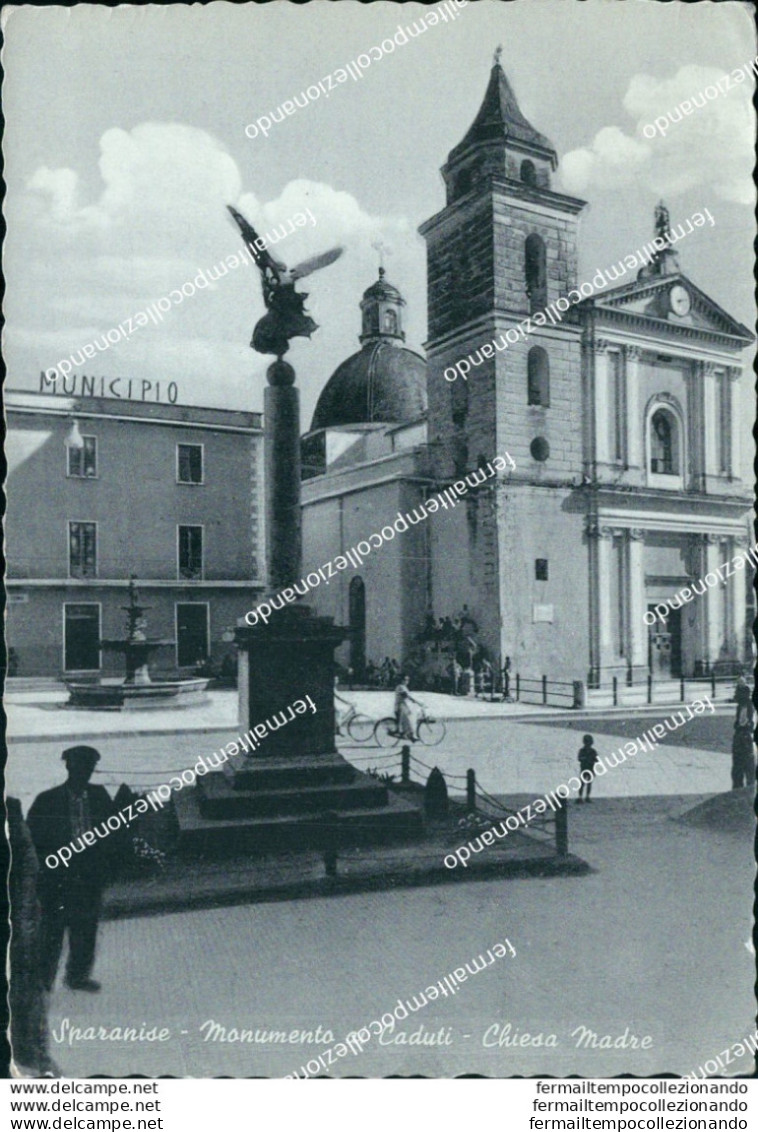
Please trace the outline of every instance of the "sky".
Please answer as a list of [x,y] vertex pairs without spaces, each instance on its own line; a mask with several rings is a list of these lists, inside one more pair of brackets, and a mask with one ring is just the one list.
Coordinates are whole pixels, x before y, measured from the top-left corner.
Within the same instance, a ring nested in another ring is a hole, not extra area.
[[[426,330],[426,251],[416,228],[445,205],[440,168],[473,121],[484,95],[496,45],[524,114],[557,148],[560,164],[554,187],[588,201],[579,226],[579,281],[630,253],[653,237],[653,206],[663,197],[674,224],[707,206],[715,220],[679,245],[683,272],[739,321],[754,329],[753,265],[754,211],[752,79],[735,83],[660,136],[648,138],[643,127],[757,56],[750,4],[591,0],[479,0],[369,65],[359,82],[348,80],[271,126],[268,136],[246,137],[245,128],[432,9],[416,4],[276,0],[269,4],[33,7],[3,8],[7,244],[4,348],[10,388],[39,389],[39,373],[236,252],[242,243],[224,207],[232,203],[263,231],[308,207],[315,219],[276,246],[275,255],[290,265],[338,244],[346,250],[339,260],[301,285],[319,329],[311,341],[296,339],[287,358],[297,367],[305,432],[319,393],[338,364],[358,349],[360,295],[377,277],[377,239],[385,244],[387,276],[407,298],[406,345],[422,353]],[[265,310],[255,270],[241,267],[172,307],[159,325],[144,325],[75,372],[178,382],[180,403],[261,411],[268,359],[249,349],[252,327]],[[751,381],[743,378],[747,422],[754,416]]]

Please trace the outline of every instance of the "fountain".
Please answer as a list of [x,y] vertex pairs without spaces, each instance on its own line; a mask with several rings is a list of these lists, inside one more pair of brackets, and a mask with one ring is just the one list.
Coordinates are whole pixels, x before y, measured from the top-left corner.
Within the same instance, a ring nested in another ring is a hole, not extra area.
[[124,653],[126,673],[124,678],[105,678],[93,681],[65,681],[69,692],[69,706],[81,708],[106,708],[124,710],[137,710],[169,706],[188,706],[207,701],[205,693],[209,680],[201,678],[152,681],[149,673],[148,662],[151,653],[161,646],[173,646],[175,642],[169,639],[147,639],[145,632],[147,623],[144,613],[149,607],[139,603],[135,575],[131,575],[128,589],[129,605],[122,608],[127,612],[125,638],[99,641],[100,649]]

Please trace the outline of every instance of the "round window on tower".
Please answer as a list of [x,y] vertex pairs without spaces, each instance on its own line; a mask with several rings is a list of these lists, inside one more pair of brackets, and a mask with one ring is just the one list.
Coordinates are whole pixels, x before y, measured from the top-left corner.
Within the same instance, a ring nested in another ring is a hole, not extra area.
[[544,462],[549,458],[550,452],[550,448],[548,440],[544,437],[539,436],[533,439],[530,446],[530,452],[533,459],[540,462]]

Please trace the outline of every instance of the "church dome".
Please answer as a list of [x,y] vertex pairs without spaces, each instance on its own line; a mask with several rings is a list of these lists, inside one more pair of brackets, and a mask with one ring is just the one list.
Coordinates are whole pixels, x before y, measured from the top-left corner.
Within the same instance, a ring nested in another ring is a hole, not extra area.
[[362,313],[361,350],[350,357],[337,368],[319,397],[311,425],[311,430],[366,423],[405,423],[421,417],[427,409],[426,381],[427,363],[419,354],[404,347],[405,335],[402,324],[405,301],[399,291],[385,279],[384,269],[380,267],[378,280],[364,292],[360,306]]

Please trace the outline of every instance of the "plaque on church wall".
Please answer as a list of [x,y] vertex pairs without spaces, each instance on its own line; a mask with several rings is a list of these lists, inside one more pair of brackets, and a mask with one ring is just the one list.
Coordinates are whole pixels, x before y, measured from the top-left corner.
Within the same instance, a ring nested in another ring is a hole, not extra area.
[[[634,1108],[653,1078],[748,1077],[755,1052],[753,658],[755,346],[753,133],[756,41],[748,3],[352,2],[338,3],[6,4],[2,9],[5,209],[3,341],[8,451],[4,517],[8,835],[12,843],[11,1046],[18,1078],[129,1079],[119,1132],[183,1132],[222,1124],[224,1090],[237,1091],[247,1128],[457,1129],[481,1119],[481,1091],[457,1112],[432,1082],[416,1109],[392,1109],[392,1087],[357,1082],[266,1105],[264,1078],[508,1078],[491,1122],[505,1132],[596,1124],[596,1077],[629,1088],[626,1132],[682,1115]],[[742,1129],[754,1112],[687,1113]]]

